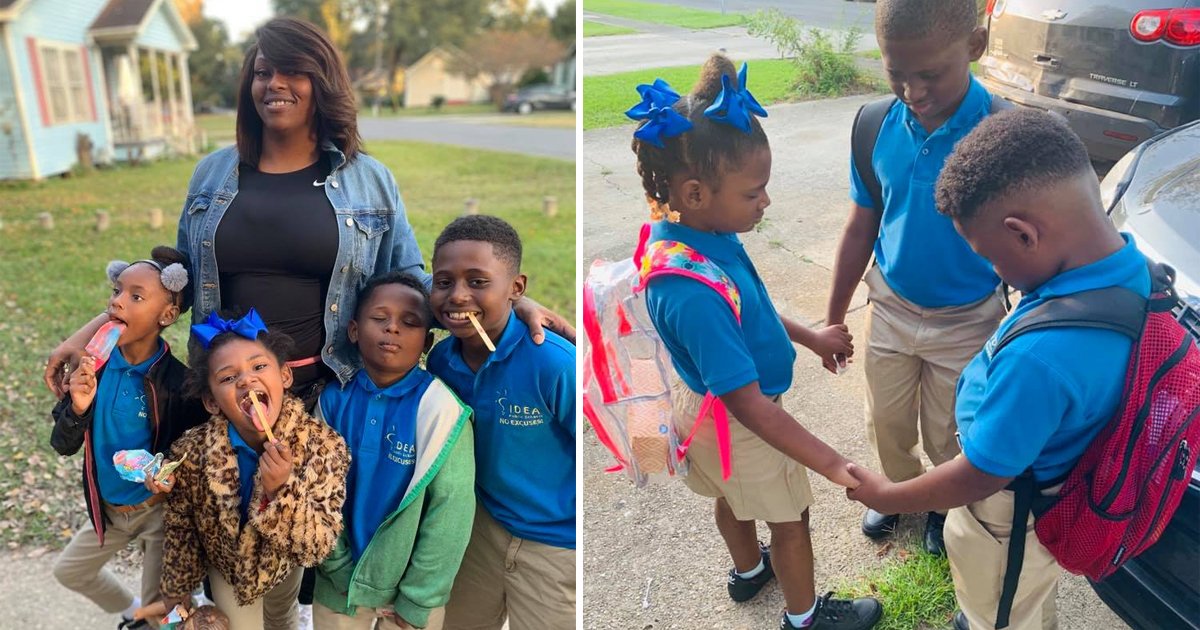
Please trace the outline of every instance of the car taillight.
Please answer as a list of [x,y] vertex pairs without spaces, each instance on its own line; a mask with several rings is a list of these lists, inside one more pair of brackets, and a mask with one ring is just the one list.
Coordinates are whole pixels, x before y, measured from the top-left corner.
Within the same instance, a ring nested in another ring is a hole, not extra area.
[[1005,11],[1007,4],[1007,0],[988,0],[985,9],[985,14],[990,16],[993,18],[999,18]]
[[1141,11],[1135,15],[1130,24],[1131,35],[1139,41],[1150,42],[1162,39],[1175,45],[1186,46],[1200,45],[1200,9],[1166,9]]

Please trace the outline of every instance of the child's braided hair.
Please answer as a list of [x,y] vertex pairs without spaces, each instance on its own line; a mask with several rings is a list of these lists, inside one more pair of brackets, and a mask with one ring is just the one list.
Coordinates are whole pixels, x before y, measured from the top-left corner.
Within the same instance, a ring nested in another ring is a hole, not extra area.
[[699,78],[689,94],[682,97],[672,107],[694,125],[692,129],[678,136],[662,138],[663,149],[635,137],[631,147],[637,158],[637,167],[653,219],[658,221],[667,215],[670,193],[670,178],[681,173],[703,181],[715,190],[719,187],[723,169],[740,167],[744,157],[756,150],[769,147],[768,140],[755,116],[750,117],[751,132],[747,134],[733,126],[709,119],[703,112],[711,105],[722,90],[722,76],[728,76],[734,87],[740,87],[734,65],[724,54],[714,53],[703,66]]

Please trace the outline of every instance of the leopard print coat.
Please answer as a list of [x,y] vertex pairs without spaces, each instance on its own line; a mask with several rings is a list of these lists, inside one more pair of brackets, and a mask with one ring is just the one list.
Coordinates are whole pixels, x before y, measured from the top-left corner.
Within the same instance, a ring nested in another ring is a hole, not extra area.
[[163,562],[161,593],[167,600],[186,597],[200,584],[210,566],[220,572],[233,587],[239,605],[248,605],[282,582],[295,568],[317,566],[332,550],[343,527],[342,509],[346,496],[345,481],[351,457],[343,439],[333,429],[306,413],[301,402],[288,394],[272,433],[287,444],[293,455],[293,473],[274,498],[265,504],[260,473],[256,473],[247,523],[241,525],[238,461],[228,437],[228,419],[217,413],[205,423],[190,430],[172,445],[170,460],[186,458],[176,472],[176,484],[165,505]]

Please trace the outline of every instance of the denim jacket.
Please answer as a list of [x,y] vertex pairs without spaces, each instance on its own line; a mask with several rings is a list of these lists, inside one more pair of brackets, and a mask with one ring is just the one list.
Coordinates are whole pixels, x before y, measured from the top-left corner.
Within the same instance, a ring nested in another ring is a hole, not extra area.
[[[378,161],[361,153],[350,163],[332,143],[324,143],[322,150],[331,154],[332,170],[323,187],[335,211],[339,233],[339,246],[324,309],[325,342],[321,355],[324,363],[332,369],[342,383],[349,382],[360,365],[360,358],[348,339],[346,331],[355,311],[357,291],[373,273],[396,270],[412,273],[430,283],[413,232],[408,222],[395,180],[390,172]],[[232,145],[202,158],[193,173],[178,225],[177,248],[189,258],[192,283],[196,288],[192,318],[193,324],[202,321],[212,312],[221,309],[219,279],[214,244],[218,223],[238,192],[239,154]]]

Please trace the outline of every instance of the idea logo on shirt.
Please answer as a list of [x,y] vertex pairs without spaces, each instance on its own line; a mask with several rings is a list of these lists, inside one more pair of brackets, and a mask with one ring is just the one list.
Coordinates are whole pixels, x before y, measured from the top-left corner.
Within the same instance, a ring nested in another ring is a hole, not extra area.
[[391,427],[385,438],[389,445],[388,451],[386,455],[389,460],[395,463],[406,466],[410,466],[415,464],[415,444],[406,443],[405,441],[396,439],[396,434],[395,427]]
[[504,425],[523,427],[530,427],[545,424],[546,412],[537,406],[524,403],[509,397],[507,391],[502,389],[497,392],[497,404],[499,408],[498,423]]

